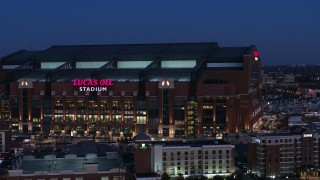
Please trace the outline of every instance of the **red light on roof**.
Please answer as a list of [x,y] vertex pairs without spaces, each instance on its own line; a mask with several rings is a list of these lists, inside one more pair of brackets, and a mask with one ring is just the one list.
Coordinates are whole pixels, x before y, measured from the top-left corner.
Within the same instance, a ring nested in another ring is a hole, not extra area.
[[253,57],[258,57],[259,56],[259,52],[258,51],[254,51],[253,55],[255,56]]

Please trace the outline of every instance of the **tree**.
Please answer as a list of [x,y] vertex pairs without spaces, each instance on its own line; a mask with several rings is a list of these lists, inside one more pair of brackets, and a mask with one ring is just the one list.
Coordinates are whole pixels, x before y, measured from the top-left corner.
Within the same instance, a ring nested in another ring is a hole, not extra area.
[[177,178],[175,179],[178,180],[184,180],[183,174],[179,173]]
[[235,138],[238,144],[240,137],[241,136],[237,133],[235,137]]
[[208,178],[207,177],[202,175],[203,176],[201,176],[196,179],[203,180],[207,180]]
[[225,179],[221,176],[218,175],[214,176],[213,180],[223,180]]
[[236,175],[236,179],[239,180],[244,179],[244,175],[241,173],[237,173]]
[[170,180],[171,178],[165,171],[162,175],[161,180]]

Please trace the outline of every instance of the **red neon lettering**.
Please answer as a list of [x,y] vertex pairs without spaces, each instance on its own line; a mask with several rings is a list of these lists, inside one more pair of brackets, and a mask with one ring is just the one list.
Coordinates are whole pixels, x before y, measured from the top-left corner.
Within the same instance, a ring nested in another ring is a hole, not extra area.
[[77,80],[73,80],[73,86],[77,86]]
[[86,81],[88,80],[82,80],[82,84],[85,86],[87,86],[88,85]]
[[93,85],[96,86],[98,85],[98,80],[94,79],[93,81]]
[[107,81],[106,86],[112,86],[113,84],[112,79],[107,79],[106,81],[106,83]]
[[104,80],[100,80],[99,82],[100,86],[104,86],[105,83]]
[[89,80],[85,79],[76,79],[72,81],[74,87],[75,86],[112,86],[113,84],[113,83],[112,79],[100,79],[102,80],[93,79]]

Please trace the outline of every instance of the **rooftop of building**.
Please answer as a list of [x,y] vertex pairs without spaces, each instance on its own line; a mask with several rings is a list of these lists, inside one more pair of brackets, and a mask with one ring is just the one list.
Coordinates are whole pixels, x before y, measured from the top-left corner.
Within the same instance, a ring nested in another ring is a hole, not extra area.
[[142,134],[139,134],[133,137],[133,140],[136,141],[151,141],[152,139],[149,135],[141,133]]
[[185,146],[195,147],[210,146],[229,145],[232,145],[222,140],[201,140],[189,139],[191,140],[187,140],[171,141],[156,141],[152,143],[155,145],[163,145],[163,147],[168,147]]
[[65,170],[76,172],[84,172],[84,168],[86,164],[98,164],[98,171],[109,171],[112,169],[119,168],[119,164],[118,164],[117,160],[113,160],[107,159],[104,157],[91,158],[79,157],[81,158],[66,159],[62,158],[58,158],[51,160],[45,159],[23,160],[21,164],[18,169],[19,170],[23,170],[23,174],[32,174],[39,171],[45,171],[49,173],[58,173],[62,171],[67,171]]
[[240,57],[245,54],[250,54],[249,50],[252,46],[246,47],[221,47],[215,42],[202,42],[198,43],[165,43],[143,44],[117,44],[95,45],[59,45],[50,47],[42,51],[33,51],[21,50],[8,55],[2,58],[2,64],[13,64],[24,63],[24,59],[30,59],[43,62],[46,61],[55,61],[76,59],[80,61],[85,60],[92,60],[103,61],[107,59],[112,59],[116,58],[121,59],[136,59],[141,60],[141,58],[151,59],[158,58],[200,58],[207,56],[219,58]]
[[161,175],[154,172],[151,172],[147,173],[135,173],[135,176],[138,178],[147,178],[158,177],[160,180],[161,176]]
[[252,55],[254,46],[240,47],[220,47],[216,42],[203,42],[201,43],[169,43],[147,44],[121,44],[99,45],[71,45],[53,46],[42,51],[31,51],[21,50],[8,55],[2,58],[0,63],[3,70],[11,72],[11,79],[16,80],[22,77],[31,79],[42,82],[49,80],[59,82],[67,82],[76,77],[85,79],[88,78],[111,78],[116,81],[138,81],[142,74],[150,80],[157,81],[160,76],[173,77],[179,81],[190,81],[192,72],[200,68],[204,62],[211,63],[210,68],[226,68],[226,64],[218,65],[215,63],[231,63],[234,69],[241,69],[244,55]]
[[302,132],[284,132],[270,133],[266,133],[252,134],[248,136],[255,137],[270,137],[285,136],[302,136],[304,134],[316,134],[318,133],[314,133],[308,130],[306,130]]

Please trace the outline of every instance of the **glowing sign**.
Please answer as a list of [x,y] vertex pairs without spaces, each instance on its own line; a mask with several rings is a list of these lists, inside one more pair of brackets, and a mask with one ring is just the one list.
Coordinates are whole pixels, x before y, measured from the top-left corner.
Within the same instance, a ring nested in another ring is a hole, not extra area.
[[113,85],[113,83],[112,79],[100,79],[102,80],[94,79],[76,79],[72,81],[73,85],[79,87],[79,91],[107,91],[107,87]]
[[73,80],[73,86],[112,86],[113,84],[113,83],[112,79],[100,79],[102,80],[94,79],[77,79]]
[[142,149],[147,149],[145,142],[144,144],[143,142],[139,148]]
[[311,134],[303,134],[303,137],[313,137],[313,135]]

